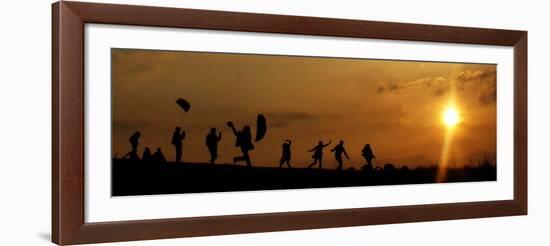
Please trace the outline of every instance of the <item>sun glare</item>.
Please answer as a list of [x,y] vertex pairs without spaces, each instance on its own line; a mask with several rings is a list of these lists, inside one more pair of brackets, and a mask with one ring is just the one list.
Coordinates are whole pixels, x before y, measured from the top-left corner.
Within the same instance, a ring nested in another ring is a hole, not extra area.
[[455,125],[459,123],[460,119],[458,112],[455,108],[451,107],[448,107],[443,114],[443,120],[446,126],[450,127],[454,127]]

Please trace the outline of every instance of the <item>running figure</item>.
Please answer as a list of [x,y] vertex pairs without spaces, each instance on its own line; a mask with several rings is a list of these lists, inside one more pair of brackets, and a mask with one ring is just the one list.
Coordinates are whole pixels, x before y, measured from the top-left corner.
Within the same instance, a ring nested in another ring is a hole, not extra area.
[[327,144],[323,144],[323,141],[319,141],[317,145],[310,150],[308,151],[310,152],[314,152],[312,156],[312,157],[314,160],[312,164],[310,164],[308,168],[310,168],[317,164],[318,161],[319,165],[319,169],[322,169],[322,161],[323,149],[331,144],[331,143],[330,139],[329,142]]
[[330,151],[335,153],[335,159],[337,160],[338,164],[337,170],[342,170],[343,166],[343,161],[342,154],[344,154],[347,159],[350,159],[343,145],[344,145],[344,141],[342,140],[340,140],[338,145],[337,145]]

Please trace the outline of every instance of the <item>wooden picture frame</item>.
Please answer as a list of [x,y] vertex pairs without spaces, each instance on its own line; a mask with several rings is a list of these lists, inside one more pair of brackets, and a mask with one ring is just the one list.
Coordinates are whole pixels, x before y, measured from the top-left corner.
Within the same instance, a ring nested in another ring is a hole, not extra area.
[[[52,186],[52,241],[60,245],[169,238],[259,232],[368,225],[520,215],[527,215],[527,31],[519,31],[428,25],[276,15],[168,8],[73,2],[62,1],[52,4]],[[514,49],[514,185],[513,200],[365,208],[220,216],[93,223],[86,223],[84,217],[84,107],[84,23],[92,23],[219,30],[363,38],[508,46]]]

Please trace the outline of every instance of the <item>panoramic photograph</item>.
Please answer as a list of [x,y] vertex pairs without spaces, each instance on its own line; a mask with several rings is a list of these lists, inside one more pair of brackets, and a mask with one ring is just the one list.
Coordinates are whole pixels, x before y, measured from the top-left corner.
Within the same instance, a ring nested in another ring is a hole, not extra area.
[[111,52],[111,171],[111,195],[117,196],[317,188],[438,183],[496,181],[497,117],[497,65],[491,64],[459,63],[277,55],[126,49],[113,48]]

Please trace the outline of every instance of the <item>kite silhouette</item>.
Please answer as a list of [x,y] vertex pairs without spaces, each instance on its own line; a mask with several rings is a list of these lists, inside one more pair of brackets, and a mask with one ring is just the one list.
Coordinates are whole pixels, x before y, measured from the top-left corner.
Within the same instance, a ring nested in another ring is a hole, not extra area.
[[176,100],[176,103],[186,112],[188,112],[189,111],[191,106],[189,102],[186,100],[182,98],[180,98]]

